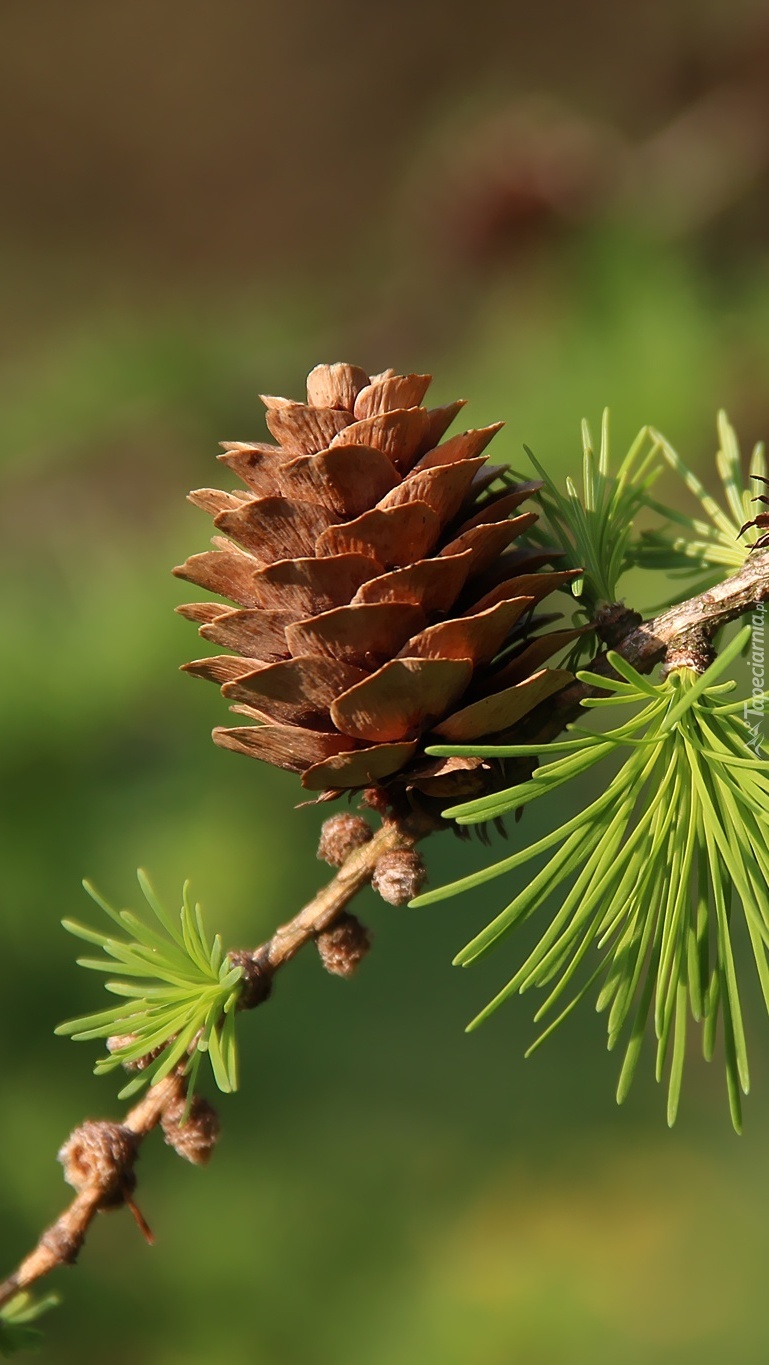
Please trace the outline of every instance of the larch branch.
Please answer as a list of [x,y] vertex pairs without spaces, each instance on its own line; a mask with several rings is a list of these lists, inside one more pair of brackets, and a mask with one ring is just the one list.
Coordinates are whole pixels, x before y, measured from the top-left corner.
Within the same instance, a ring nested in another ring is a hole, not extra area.
[[[717,629],[755,609],[769,599],[769,550],[750,555],[740,570],[716,586],[643,622],[635,613],[618,610],[613,630],[608,633],[612,646],[640,671],[647,672],[672,652],[709,646]],[[253,971],[254,981],[266,983],[266,989],[255,989],[245,1005],[258,1005],[267,997],[272,976],[307,943],[332,926],[362,888],[370,882],[382,854],[398,849],[410,849],[435,826],[415,819],[406,822],[386,819],[370,841],[351,853],[334,877],[295,917],[277,929],[270,939],[254,950],[231,955]],[[0,1286],[0,1307],[60,1266],[74,1263],[96,1213],[106,1206],[104,1185],[96,1181],[79,1192],[57,1220],[41,1236],[35,1248]],[[141,1101],[129,1111],[122,1126],[135,1136],[137,1145],[160,1123],[168,1106],[177,1100],[185,1080],[173,1074],[151,1087]],[[520,732],[550,737],[562,729],[579,709],[580,700],[594,690],[576,681],[525,719]],[[606,675],[612,670],[604,653],[600,653],[590,668]]]

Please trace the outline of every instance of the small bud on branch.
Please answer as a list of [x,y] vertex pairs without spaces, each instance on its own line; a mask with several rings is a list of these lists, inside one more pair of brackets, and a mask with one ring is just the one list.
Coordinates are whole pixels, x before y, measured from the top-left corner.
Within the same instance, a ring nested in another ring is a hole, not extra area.
[[426,869],[420,855],[412,850],[394,850],[383,855],[377,862],[372,880],[372,887],[385,901],[394,906],[405,905],[419,894],[426,879]]
[[351,853],[371,839],[373,831],[368,823],[363,817],[348,813],[339,813],[326,820],[322,827],[317,857],[334,867],[341,867]]
[[173,1097],[165,1107],[160,1122],[166,1143],[175,1149],[178,1155],[195,1165],[206,1165],[210,1160],[222,1129],[217,1112],[203,1096],[195,1095],[190,1102],[182,1093]]
[[353,914],[345,912],[335,922],[332,927],[319,934],[316,941],[317,948],[322,964],[329,973],[345,978],[350,978],[355,974],[361,962],[370,949],[371,941],[368,931]]

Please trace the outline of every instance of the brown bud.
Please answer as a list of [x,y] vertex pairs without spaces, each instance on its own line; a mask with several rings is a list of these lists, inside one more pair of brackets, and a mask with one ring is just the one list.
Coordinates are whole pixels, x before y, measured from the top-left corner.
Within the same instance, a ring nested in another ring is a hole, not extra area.
[[602,642],[609,647],[614,648],[632,630],[641,624],[642,618],[637,612],[625,607],[624,603],[607,603],[597,608],[594,625],[598,635]]
[[369,841],[372,836],[372,831],[366,820],[362,817],[351,813],[339,813],[326,820],[323,824],[317,854],[318,858],[335,867],[341,867],[351,853]]
[[344,912],[331,927],[318,935],[316,941],[318,951],[322,964],[328,972],[346,978],[352,977],[371,946],[371,942],[369,932],[354,915]]
[[122,1204],[135,1187],[136,1179],[133,1169],[138,1149],[137,1137],[131,1130],[122,1125],[107,1121],[89,1121],[74,1130],[58,1154],[58,1159],[64,1167],[64,1179],[78,1192],[91,1188],[101,1191],[100,1207],[112,1207]]
[[715,660],[715,653],[709,640],[703,632],[692,632],[686,642],[668,649],[665,660],[660,671],[660,678],[665,680],[672,672],[682,669],[688,669],[700,676]]
[[[139,1072],[147,1068],[161,1053],[166,1045],[162,1045],[147,1052],[147,1054],[133,1060],[121,1062],[125,1070]],[[110,1053],[114,1053],[130,1046],[136,1041],[135,1035],[131,1034],[115,1035],[108,1038],[106,1043],[107,1049]]]
[[195,1165],[205,1165],[210,1160],[220,1133],[220,1121],[216,1111],[207,1100],[197,1094],[193,1097],[188,1115],[184,1118],[187,1101],[183,1094],[178,1094],[166,1105],[161,1118],[161,1125],[165,1140],[183,1158]]
[[267,958],[248,950],[234,950],[228,954],[229,964],[242,968],[243,982],[238,1002],[238,1009],[252,1009],[265,1002],[271,995],[273,980],[273,974]]
[[374,811],[384,819],[390,814],[392,802],[390,797],[383,787],[372,786],[364,789],[360,797],[360,805]]
[[393,905],[404,905],[419,893],[426,879],[426,870],[420,855],[413,850],[402,849],[384,853],[378,861],[372,879],[372,886],[384,900]]

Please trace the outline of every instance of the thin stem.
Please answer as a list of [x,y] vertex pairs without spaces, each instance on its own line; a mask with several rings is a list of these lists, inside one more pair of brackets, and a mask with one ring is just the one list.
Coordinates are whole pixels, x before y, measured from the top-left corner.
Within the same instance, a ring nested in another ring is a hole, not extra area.
[[[385,852],[412,848],[427,831],[427,825],[386,820],[370,841],[352,853],[329,883],[290,921],[277,929],[270,939],[248,955],[260,972],[272,974],[288,963],[305,944],[315,939],[319,933],[331,926],[363,887],[371,880],[378,861]],[[74,1264],[92,1222],[104,1204],[104,1188],[95,1183],[79,1192],[53,1225],[44,1231],[34,1249],[21,1263],[15,1272],[0,1284],[0,1307],[60,1266]],[[129,1112],[123,1122],[140,1142],[160,1123],[167,1107],[184,1092],[185,1080],[175,1072],[152,1086],[145,1095]],[[253,1007],[267,998],[265,993],[253,993],[250,1003]]]
[[[85,1239],[91,1223],[104,1204],[104,1188],[96,1182],[79,1192],[70,1204],[53,1224],[43,1232],[32,1252],[21,1262],[16,1271],[0,1284],[0,1308],[59,1266],[74,1264]],[[171,1075],[152,1087],[137,1105],[131,1108],[122,1125],[134,1133],[139,1142],[160,1123],[166,1107],[183,1092],[184,1080],[177,1075]]]
[[350,855],[334,877],[292,920],[277,929],[270,939],[253,952],[252,957],[256,964],[274,972],[291,960],[302,947],[324,930],[330,927],[363,887],[369,883],[379,860],[384,853],[400,849],[410,849],[428,831],[428,827],[410,826],[394,821],[386,821],[369,841]]

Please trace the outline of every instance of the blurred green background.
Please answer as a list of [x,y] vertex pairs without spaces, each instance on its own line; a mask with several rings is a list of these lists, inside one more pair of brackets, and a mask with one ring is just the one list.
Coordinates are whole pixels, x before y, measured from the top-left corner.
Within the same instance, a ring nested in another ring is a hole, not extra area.
[[[0,10],[0,114],[4,127],[0,272],[6,300],[0,355],[0,555],[3,579],[1,906],[0,1270],[10,1269],[66,1199],[54,1152],[82,1117],[119,1115],[114,1080],[92,1078],[93,1048],[52,1037],[57,1021],[98,1005],[98,982],[78,969],[60,917],[89,915],[79,878],[88,874],[111,901],[138,904],[133,868],[141,862],[171,904],[187,876],[227,945],[253,945],[298,908],[324,878],[314,854],[321,814],[301,809],[295,780],[214,748],[207,735],[227,715],[219,695],[176,672],[198,643],[173,606],[192,597],[168,570],[207,543],[208,521],[184,503],[186,489],[217,481],[216,441],[264,434],[258,391],[299,395],[304,373],[321,359],[435,372],[434,402],[467,396],[469,425],[506,419],[493,451],[520,466],[524,441],[561,476],[579,466],[579,420],[610,404],[618,450],[649,420],[702,470],[713,453],[715,407],[726,406],[746,449],[769,432],[769,10],[765,4],[665,0],[434,3],[377,6],[135,0],[129,7],[97,0],[8,2]],[[149,1252],[126,1216],[100,1217],[76,1270],[54,1277],[65,1303],[48,1321],[44,1359],[58,1365],[143,1361],[147,1365],[600,1365],[604,1362],[766,1361],[768,1044],[757,992],[747,1001],[754,1088],[742,1140],[730,1131],[721,1065],[688,1061],[681,1118],[670,1134],[648,1052],[626,1108],[614,1106],[617,1060],[605,1054],[603,1022],[586,1007],[528,1064],[532,1004],[526,996],[469,1038],[462,1027],[516,961],[519,947],[463,974],[450,958],[501,899],[497,886],[420,913],[390,909],[368,892],[359,905],[377,941],[354,984],[327,977],[309,952],[285,972],[268,1007],[242,1022],[243,1090],[220,1105],[225,1133],[210,1169],[193,1170],[153,1138],[140,1157],[140,1202],[158,1240]],[[483,850],[442,835],[427,850],[435,882],[480,864]]]

